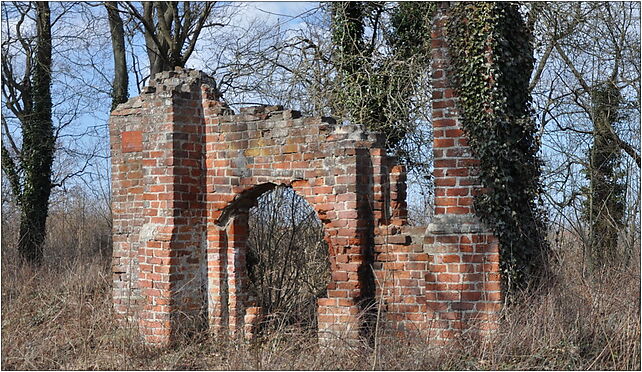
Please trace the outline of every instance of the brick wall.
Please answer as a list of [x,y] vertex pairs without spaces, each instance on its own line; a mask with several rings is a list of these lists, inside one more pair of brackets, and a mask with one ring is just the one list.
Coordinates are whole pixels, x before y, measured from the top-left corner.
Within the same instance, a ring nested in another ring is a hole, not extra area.
[[279,185],[288,185],[312,206],[322,222],[329,251],[331,278],[326,297],[318,300],[319,337],[324,340],[356,339],[364,334],[365,326],[379,305],[385,325],[400,332],[414,332],[436,342],[447,342],[462,332],[482,334],[496,328],[501,299],[497,238],[474,218],[472,202],[474,193],[481,191],[475,176],[477,162],[471,154],[456,109],[456,96],[448,78],[448,52],[443,33],[445,16],[441,8],[435,19],[432,41],[435,213],[430,226],[409,226],[407,221],[405,171],[395,158],[386,155],[382,137],[355,124],[341,124],[331,118],[303,117],[299,112],[276,106],[249,107],[236,114],[220,101],[212,79],[197,71],[179,69],[158,74],[141,95],[115,109],[110,119],[114,228],[114,304],[116,312],[138,322],[145,341],[159,345],[170,343],[179,332],[207,328],[222,335],[251,336],[258,312],[247,291],[249,283],[245,260],[249,210],[261,194]]
[[204,184],[205,180],[203,108],[200,101],[209,94],[200,87],[212,81],[197,70],[160,73],[139,96],[118,107],[112,114],[110,121],[110,133],[112,156],[112,174],[114,233],[114,299],[116,312],[139,321],[143,335],[150,343],[163,342],[184,327],[200,326],[206,307],[204,300],[206,279],[205,243],[202,238],[205,233]]
[[323,224],[330,251],[332,279],[327,292],[329,297],[319,300],[319,326],[322,338],[326,332],[354,338],[359,335],[359,315],[363,302],[374,296],[373,276],[365,273],[373,256],[371,240],[374,214],[368,213],[375,175],[380,177],[383,154],[381,138],[366,133],[358,125],[340,125],[330,118],[303,118],[298,112],[276,106],[245,108],[237,115],[213,115],[206,118],[207,148],[207,232],[210,324],[231,334],[242,332],[248,303],[247,290],[248,281],[245,264],[245,242],[248,228],[247,213],[259,195],[279,185],[289,185],[314,208]]

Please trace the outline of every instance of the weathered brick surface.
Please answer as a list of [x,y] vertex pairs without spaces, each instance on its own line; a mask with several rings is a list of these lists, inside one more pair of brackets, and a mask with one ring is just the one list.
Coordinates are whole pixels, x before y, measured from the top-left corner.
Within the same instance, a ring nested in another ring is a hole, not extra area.
[[159,74],[142,95],[127,102],[114,111],[110,120],[114,226],[114,298],[116,311],[139,320],[144,337],[150,342],[165,342],[179,329],[178,324],[195,326],[205,311],[206,248],[202,238],[205,234],[204,183],[204,131],[203,110],[200,100],[208,93],[201,90],[202,84],[211,83],[210,79],[195,70]]
[[249,293],[245,259],[249,209],[263,193],[279,185],[289,185],[309,202],[322,222],[329,249],[331,278],[326,297],[318,300],[319,337],[325,339],[359,337],[373,299],[379,300],[385,324],[400,331],[417,332],[432,340],[445,343],[465,330],[482,334],[496,328],[501,299],[497,240],[473,215],[472,197],[480,190],[475,174],[476,160],[472,157],[455,106],[457,97],[448,79],[448,52],[443,33],[444,15],[438,12],[433,30],[433,111],[435,175],[435,216],[430,226],[409,226],[407,221],[405,169],[385,153],[382,137],[354,124],[338,124],[333,118],[303,117],[298,112],[277,106],[248,107],[235,114],[219,100],[212,79],[197,71],[179,70],[158,74],[141,96],[119,106],[110,119],[114,228],[114,305],[117,313],[138,320],[143,337],[151,344],[168,344],[181,329],[207,327],[214,332],[250,337],[260,313]]
[[[345,333],[356,338],[358,331],[359,302],[375,293],[364,293],[365,289],[373,287],[372,277],[362,276],[372,258],[372,230],[375,218],[383,219],[382,206],[384,196],[373,192],[373,178],[381,178],[382,165],[387,159],[383,152],[380,138],[366,134],[360,126],[336,124],[331,118],[302,118],[298,112],[275,107],[255,107],[244,109],[237,115],[211,116],[206,119],[207,147],[207,232],[210,324],[215,328],[225,329],[232,334],[242,330],[246,307],[250,306],[251,299],[247,298],[247,276],[245,270],[245,241],[247,237],[247,212],[260,194],[280,184],[288,185],[307,200],[316,211],[325,228],[326,239],[330,245],[331,271],[347,275],[334,275],[328,290],[328,299],[321,299],[320,330]],[[371,201],[380,204],[377,211],[370,211]]]

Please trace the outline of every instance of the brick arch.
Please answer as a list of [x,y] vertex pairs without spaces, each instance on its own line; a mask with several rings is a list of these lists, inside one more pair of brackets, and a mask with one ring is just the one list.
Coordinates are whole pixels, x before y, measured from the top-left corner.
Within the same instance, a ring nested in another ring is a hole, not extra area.
[[[228,271],[224,269],[235,256],[220,248],[240,243],[229,239],[244,236],[242,214],[223,227],[218,223],[226,208],[240,193],[266,183],[289,184],[313,206],[323,223],[335,257],[335,285],[319,303],[319,337],[360,337],[362,304],[377,297],[382,317],[392,328],[403,330],[416,329],[429,339],[445,342],[468,328],[468,320],[477,319],[476,330],[481,333],[497,328],[496,316],[501,307],[498,242],[490,230],[475,218],[471,197],[480,191],[476,170],[477,161],[471,154],[456,111],[456,95],[448,79],[448,48],[443,33],[448,11],[440,8],[434,18],[432,38],[434,167],[435,187],[435,215],[428,226],[407,226],[405,169],[386,153],[383,138],[358,125],[321,117],[303,117],[299,112],[276,106],[249,107],[235,114],[219,98],[212,79],[199,71],[178,69],[157,74],[140,95],[117,107],[110,116],[110,138],[112,154],[112,179],[114,307],[117,314],[138,320],[142,335],[149,344],[165,345],[184,327],[230,328],[230,316],[222,311],[232,300],[230,293],[210,291],[215,286],[228,291]],[[245,320],[243,313],[236,313],[231,327],[239,330]]]
[[256,204],[256,200],[264,193],[272,190],[278,186],[270,181],[265,183],[248,187],[243,191],[236,195],[228,205],[221,209],[219,217],[215,221],[216,224],[220,226],[225,226],[228,222],[228,220],[234,216],[234,214],[241,210],[248,210]]
[[[214,222],[220,226],[224,226],[232,216],[237,209],[248,209],[254,206],[256,199],[266,192],[271,191],[280,185],[270,182],[249,186],[242,191],[226,206],[222,209],[220,215],[217,210],[213,213],[219,216]],[[293,180],[279,184],[290,188],[300,197],[305,200],[307,204],[313,208],[324,229],[324,239],[328,246],[330,258],[333,258],[335,254],[331,237],[327,232],[328,226],[332,224],[332,220],[327,217],[327,212],[331,211],[327,203],[317,202],[316,195],[304,195],[303,192],[313,189],[307,180]],[[335,262],[331,262],[333,266]]]
[[[248,282],[245,259],[247,238],[249,231],[247,215],[250,208],[254,207],[258,198],[265,193],[275,189],[278,185],[274,183],[269,182],[245,188],[222,209],[216,222],[219,228],[219,238],[208,245],[208,252],[213,253],[209,263],[217,259],[218,263],[208,265],[208,274],[210,278],[209,295],[211,298],[209,311],[211,328],[234,335],[243,333],[247,338],[252,335],[258,309],[253,306],[252,300],[247,295]],[[319,218],[324,232],[324,240],[327,245],[331,279],[327,286],[328,294],[324,297],[318,299],[319,328],[324,330],[338,321],[334,316],[338,310],[350,315],[357,315],[347,297],[331,292],[337,288],[337,283],[350,283],[354,288],[363,286],[354,282],[359,280],[357,271],[360,267],[354,267],[351,272],[337,266],[337,261],[341,262],[346,260],[345,253],[337,259],[338,252],[333,247],[335,246],[334,237],[328,233],[328,226],[333,222],[328,219],[323,220]],[[311,206],[318,217],[329,211],[326,204],[314,202],[315,198],[303,196],[300,190],[306,190],[307,181],[296,180],[289,182],[284,182],[279,185],[289,187]],[[227,283],[227,292],[221,288],[226,284],[221,282],[222,276]],[[221,308],[220,303],[225,303],[227,308]],[[354,316],[353,323],[358,324],[358,320]],[[234,259],[229,258],[233,252]],[[228,298],[235,298],[232,302]]]
[[[225,208],[243,193],[251,192],[254,186],[269,183],[290,185],[313,206],[324,225],[332,251],[333,282],[326,299],[319,299],[319,336],[334,335],[356,339],[363,332],[362,310],[372,303],[375,293],[375,279],[372,268],[374,261],[374,229],[376,225],[391,222],[391,216],[405,216],[405,203],[399,201],[406,195],[398,195],[393,209],[391,203],[390,170],[395,162],[386,155],[383,136],[365,131],[362,126],[353,124],[337,124],[333,118],[303,117],[295,110],[283,110],[281,106],[243,108],[238,115],[222,115],[218,105],[204,104],[206,154],[205,152],[207,200],[208,257],[217,257],[209,247],[219,241],[221,233],[217,223],[224,214]],[[215,311],[211,311],[210,324],[219,329],[227,321]],[[241,315],[237,313],[234,327],[240,329]],[[216,298],[212,303],[221,304],[222,298]],[[214,288],[217,284],[210,281],[210,287]],[[395,190],[406,186],[395,185]]]

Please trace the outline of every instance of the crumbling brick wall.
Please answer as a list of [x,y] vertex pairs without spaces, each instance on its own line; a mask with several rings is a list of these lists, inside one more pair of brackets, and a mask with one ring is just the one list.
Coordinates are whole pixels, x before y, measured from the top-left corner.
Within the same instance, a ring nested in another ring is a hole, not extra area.
[[466,136],[462,129],[456,106],[457,97],[449,76],[449,57],[445,35],[446,13],[440,7],[433,22],[432,37],[432,110],[434,175],[434,215],[429,226],[406,226],[403,219],[399,221],[401,225],[379,225],[376,230],[376,260],[378,291],[384,299],[387,317],[395,326],[404,331],[415,331],[435,341],[446,342],[463,332],[482,335],[496,329],[502,302],[498,241],[492,232],[478,221],[473,211],[473,197],[483,190],[476,176],[478,161],[471,153]]
[[247,213],[258,196],[278,185],[287,185],[309,202],[323,224],[329,251],[332,279],[325,298],[319,300],[319,332],[339,333],[353,338],[358,336],[360,304],[374,296],[374,276],[366,271],[373,259],[372,230],[377,220],[384,220],[390,212],[385,211],[385,199],[391,197],[380,190],[373,190],[374,179],[385,177],[390,160],[384,153],[381,137],[366,133],[359,125],[340,125],[330,118],[303,118],[298,112],[275,107],[242,108],[240,115],[215,116],[207,121],[206,129],[209,146],[206,156],[207,169],[208,207],[208,264],[210,325],[233,332],[242,329],[247,302],[245,256],[245,241],[247,237]]
[[482,333],[495,328],[501,304],[498,244],[493,234],[476,220],[472,208],[473,195],[480,190],[475,174],[477,161],[472,157],[456,111],[455,94],[448,79],[448,53],[443,36],[444,17],[436,17],[432,40],[435,207],[433,222],[427,226],[407,225],[405,170],[394,158],[386,155],[382,137],[355,124],[338,123],[332,118],[302,117],[300,113],[277,106],[244,108],[236,115],[220,100],[212,80],[200,71],[178,69],[156,75],[141,95],[116,108],[109,121],[112,155],[114,304],[116,312],[138,322],[144,339],[151,344],[167,344],[182,330],[205,328],[231,335],[250,335],[258,311],[247,292],[248,280],[245,260],[249,210],[261,194],[279,185],[287,185],[309,202],[322,222],[329,251],[331,278],[326,297],[318,300],[319,337],[358,339],[373,312],[379,305],[384,323],[402,332],[415,332],[437,342],[446,342],[464,331]]
[[112,156],[112,182],[114,303],[116,312],[140,320],[141,329],[150,342],[161,342],[177,331],[172,325],[199,319],[206,310],[204,290],[206,283],[206,247],[203,241],[206,225],[204,184],[205,176],[203,100],[216,100],[215,94],[202,90],[203,84],[212,82],[209,78],[197,71],[184,71],[180,73],[167,72],[156,77],[139,97],[130,100],[113,112],[110,121],[110,133]]

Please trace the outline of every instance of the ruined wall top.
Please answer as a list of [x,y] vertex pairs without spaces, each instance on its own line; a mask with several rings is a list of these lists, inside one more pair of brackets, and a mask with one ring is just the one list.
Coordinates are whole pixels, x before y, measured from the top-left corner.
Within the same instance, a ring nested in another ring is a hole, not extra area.
[[[481,331],[493,329],[495,317],[501,306],[498,245],[495,236],[474,217],[473,196],[480,190],[476,166],[456,112],[456,95],[449,82],[446,52],[433,48],[433,142],[435,190],[435,216],[429,226],[409,226],[407,218],[405,168],[387,154],[383,136],[360,125],[324,117],[308,117],[279,105],[241,108],[236,114],[222,101],[214,80],[200,71],[179,68],[155,75],[139,96],[117,107],[110,119],[114,232],[114,306],[118,314],[132,314],[140,321],[141,332],[148,343],[166,343],[187,324],[175,314],[195,319],[206,314],[210,329],[244,330],[252,307],[248,299],[244,256],[248,228],[244,213],[264,191],[279,184],[290,187],[311,205],[322,223],[328,248],[332,279],[325,298],[318,298],[319,332],[359,338],[361,306],[378,297],[385,305],[382,311],[397,329],[419,330],[432,339],[446,341],[468,327],[466,322],[475,321]],[[445,43],[441,32],[434,32],[433,43]]]
[[176,67],[173,71],[166,71],[160,72],[150,79],[147,85],[143,87],[139,96],[130,99],[126,102],[119,105],[115,111],[120,111],[140,107],[145,98],[151,94],[168,94],[174,92],[179,92],[190,93],[196,88],[200,87],[206,99],[217,101],[221,99],[222,95],[218,89],[215,80],[205,73],[199,70]]

